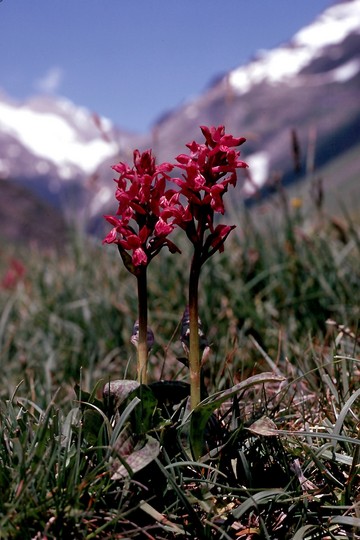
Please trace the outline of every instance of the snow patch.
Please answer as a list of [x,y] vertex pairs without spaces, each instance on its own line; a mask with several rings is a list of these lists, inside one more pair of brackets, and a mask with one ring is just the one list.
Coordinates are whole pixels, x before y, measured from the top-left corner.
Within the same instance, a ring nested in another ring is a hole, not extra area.
[[354,0],[351,2],[343,2],[332,6],[326,10],[310,25],[302,29],[295,35],[294,40],[296,44],[316,51],[324,47],[340,43],[345,39],[347,35],[353,32],[359,33],[360,29],[359,21],[360,11],[360,0]]
[[324,47],[341,43],[347,35],[353,32],[360,33],[360,0],[354,0],[350,2],[345,2],[334,5],[328,9],[311,24],[297,33],[290,44],[279,47],[270,51],[260,51],[257,59],[245,66],[238,67],[229,74],[229,82],[235,91],[240,94],[247,93],[253,85],[263,82],[275,84],[295,76],[308,65],[311,60],[319,55]]
[[332,80],[335,82],[342,83],[346,82],[351,79],[359,73],[360,69],[360,60],[354,59],[341,66],[333,70],[331,73]]
[[244,182],[243,189],[244,193],[247,197],[253,194],[267,181],[269,173],[269,165],[270,165],[268,153],[264,151],[261,151],[246,157],[246,161],[249,166],[248,172],[249,174],[249,179]]
[[[4,103],[0,103],[0,129],[15,137],[32,153],[40,158],[52,162],[58,167],[63,178],[70,178],[74,170],[80,170],[90,175],[102,162],[115,154],[117,150],[117,144],[104,141],[100,136],[88,142],[81,141],[76,131],[62,118],[54,114],[34,112],[25,107],[14,107]],[[84,124],[85,121],[85,111],[81,109],[77,116],[77,120]]]
[[97,215],[104,207],[114,196],[114,192],[106,186],[101,186],[99,190],[96,193],[96,197],[93,197],[90,203],[90,215]]

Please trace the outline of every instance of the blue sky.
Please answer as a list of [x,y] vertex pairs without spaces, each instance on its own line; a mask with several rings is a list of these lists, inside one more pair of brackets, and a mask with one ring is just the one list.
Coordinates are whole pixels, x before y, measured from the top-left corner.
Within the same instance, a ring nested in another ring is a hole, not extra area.
[[248,61],[260,49],[269,49],[289,40],[297,30],[308,24],[325,8],[333,4],[333,0],[306,0],[299,2],[287,0],[56,0],[0,0],[0,87],[13,99],[23,99],[42,92],[60,95],[114,121],[120,128],[144,133],[161,114],[200,94],[213,78]]

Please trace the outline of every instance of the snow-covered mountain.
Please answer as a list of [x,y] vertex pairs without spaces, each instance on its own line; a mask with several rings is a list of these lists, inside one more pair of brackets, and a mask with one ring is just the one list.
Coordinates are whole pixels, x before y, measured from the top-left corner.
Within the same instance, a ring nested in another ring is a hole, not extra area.
[[360,0],[345,0],[336,3],[326,10],[310,25],[299,31],[291,41],[269,51],[259,51],[254,59],[221,77],[199,97],[178,110],[170,112],[156,127],[156,138],[160,158],[177,154],[181,149],[177,141],[190,140],[198,135],[198,125],[225,123],[228,131],[246,136],[248,140],[242,148],[242,154],[251,166],[252,185],[247,184],[245,190],[249,195],[254,189],[254,185],[261,186],[266,182],[273,171],[281,171],[285,177],[291,174],[292,165],[291,152],[291,130],[295,130],[301,146],[304,160],[308,145],[316,144],[316,164],[320,165],[360,140]]
[[[23,104],[16,104],[9,101],[3,101],[0,105],[1,133],[8,136],[8,143],[7,154],[10,160],[3,158],[1,164],[2,174],[11,166],[11,172],[17,175],[24,174],[17,161],[12,162],[11,158],[19,156],[21,146],[38,159],[31,164],[34,168],[31,173],[45,174],[54,165],[60,178],[66,180],[83,173],[91,174],[108,157],[113,156],[117,149],[114,144],[106,141],[91,119],[89,112],[83,108],[74,106],[71,102],[61,99],[55,100],[48,97],[36,97]],[[103,120],[102,124],[106,134],[114,130],[109,120]]]
[[128,158],[133,145],[143,144],[140,138],[117,129],[107,118],[102,118],[83,107],[77,106],[68,100],[49,96],[36,96],[23,103],[16,102],[0,93],[0,178],[16,180],[25,184],[46,199],[49,199],[58,206],[64,199],[64,193],[76,193],[81,204],[81,194],[92,188],[96,179],[98,194],[95,205],[90,212],[95,215],[101,208],[103,200],[107,201],[108,189],[103,194],[101,176],[109,173],[108,164],[119,158]]
[[168,112],[155,124],[151,134],[139,136],[121,131],[110,120],[100,118],[89,111],[61,98],[38,96],[23,103],[16,102],[0,93],[0,178],[17,181],[59,204],[70,194],[75,206],[83,207],[86,199],[88,217],[102,213],[113,197],[113,186],[110,165],[120,159],[131,159],[133,148],[152,147],[159,160],[173,160],[176,155],[184,150],[184,143],[199,137],[199,125],[226,125],[227,131],[247,137],[247,143],[242,148],[242,156],[249,162],[252,181],[245,184],[244,195],[248,196],[258,187],[263,186],[274,171],[281,171],[284,178],[290,180],[293,175],[290,134],[296,132],[302,151],[302,166],[309,157],[308,146],[315,147],[316,164],[320,165],[360,141],[360,0],[342,0],[329,7],[311,24],[297,33],[291,41],[269,51],[259,51],[256,58],[220,77],[199,96],[181,107]]

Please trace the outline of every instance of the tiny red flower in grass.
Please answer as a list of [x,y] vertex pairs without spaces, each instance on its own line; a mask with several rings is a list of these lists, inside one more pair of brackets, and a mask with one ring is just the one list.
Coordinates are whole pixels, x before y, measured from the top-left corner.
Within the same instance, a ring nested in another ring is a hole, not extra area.
[[[168,173],[174,168],[170,163],[164,163],[157,166],[150,149],[142,153],[135,149],[134,154],[134,164],[132,168],[126,163],[120,162],[112,168],[119,173],[119,178],[115,180],[117,187],[115,195],[118,205],[116,216],[103,216],[113,227],[102,243],[116,243],[127,267],[131,272],[135,271],[134,267],[146,266],[150,261],[160,250],[165,245],[172,251],[177,251],[176,246],[166,238],[172,232],[174,225],[166,221],[172,216],[164,214],[161,201],[166,199],[166,182],[169,177]],[[130,263],[128,252],[131,252]]]
[[14,289],[17,285],[24,277],[26,271],[25,267],[21,261],[15,258],[11,259],[11,260],[6,272],[1,281],[1,288],[6,289]]

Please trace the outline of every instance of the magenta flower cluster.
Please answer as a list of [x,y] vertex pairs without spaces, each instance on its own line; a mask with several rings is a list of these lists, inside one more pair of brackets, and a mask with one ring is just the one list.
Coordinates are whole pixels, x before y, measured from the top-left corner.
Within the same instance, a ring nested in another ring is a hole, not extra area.
[[[103,243],[116,243],[128,269],[135,273],[138,266],[147,266],[152,258],[166,245],[172,252],[179,251],[175,244],[167,238],[176,226],[184,230],[196,249],[201,250],[203,262],[217,250],[222,250],[224,242],[234,226],[218,224],[214,226],[214,213],[225,214],[223,198],[230,185],[235,186],[237,181],[237,169],[247,167],[247,164],[239,159],[240,153],[236,148],[245,142],[245,138],[237,138],[225,133],[225,126],[209,127],[201,126],[205,141],[201,144],[194,141],[186,145],[190,153],[177,155],[176,164],[164,163],[157,165],[150,149],[142,153],[135,149],[133,166],[120,162],[112,168],[119,174],[115,196],[118,202],[117,216],[104,216],[113,227]],[[170,175],[176,168],[183,172],[179,178]]]
[[134,165],[131,169],[128,164],[120,162],[112,168],[119,173],[119,178],[115,181],[117,185],[115,196],[119,204],[116,216],[105,215],[105,219],[114,227],[102,242],[118,244],[121,251],[123,250],[132,252],[132,263],[135,267],[148,264],[164,245],[168,246],[171,251],[177,251],[176,246],[168,240],[167,236],[171,233],[174,227],[163,214],[163,210],[160,202],[166,192],[166,184],[173,166],[167,162],[157,166],[150,149],[141,154],[138,150],[134,150]]

